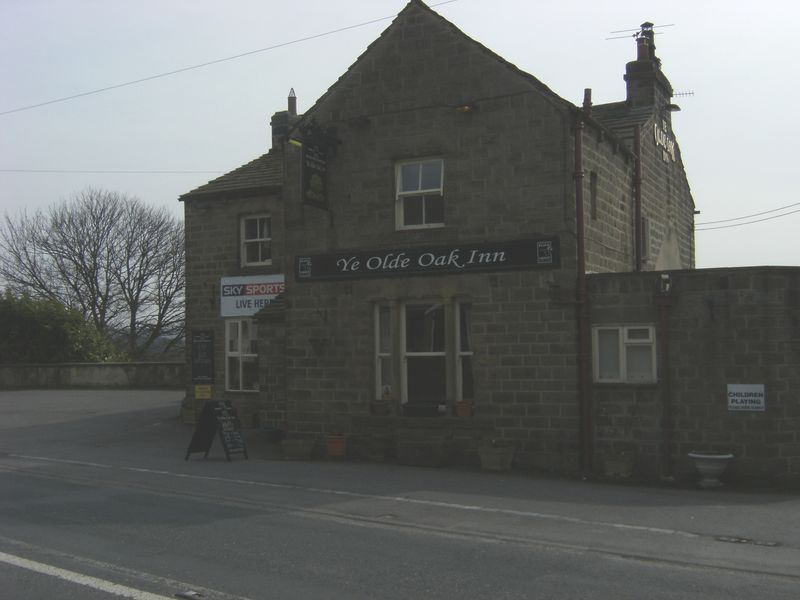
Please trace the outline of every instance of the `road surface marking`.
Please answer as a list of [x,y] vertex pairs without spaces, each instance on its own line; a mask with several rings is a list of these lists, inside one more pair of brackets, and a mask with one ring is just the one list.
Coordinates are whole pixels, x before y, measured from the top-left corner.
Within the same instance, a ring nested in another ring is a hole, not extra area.
[[165,476],[176,478],[203,481],[213,481],[223,483],[278,489],[283,489],[338,496],[357,499],[385,501],[458,510],[540,519],[581,525],[609,527],[615,529],[676,536],[693,539],[703,537],[699,534],[676,529],[619,523],[610,521],[599,521],[550,513],[524,510],[500,508],[495,507],[416,498],[405,496],[396,496],[361,493],[335,489],[276,483],[214,476],[196,475],[163,470],[135,467],[129,467],[27,455],[10,454],[11,457],[29,460],[113,469],[132,472]]
[[0,562],[60,579],[73,583],[133,600],[171,600],[170,597],[151,593],[71,571],[2,552],[0,552]]

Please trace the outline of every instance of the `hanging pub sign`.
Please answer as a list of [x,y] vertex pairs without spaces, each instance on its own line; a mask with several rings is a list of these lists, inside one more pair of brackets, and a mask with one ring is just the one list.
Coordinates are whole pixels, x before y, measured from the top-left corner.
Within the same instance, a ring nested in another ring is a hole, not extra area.
[[214,383],[214,363],[213,359],[214,345],[214,339],[213,330],[192,331],[191,338],[191,370],[192,382],[199,385],[206,384]]
[[670,134],[668,124],[666,120],[662,120],[660,124],[656,122],[653,126],[655,144],[657,147],[662,149],[662,160],[665,162],[676,161],[676,142],[674,137]]
[[312,142],[304,142],[302,152],[302,194],[303,202],[321,208],[327,208],[327,165],[326,156],[321,146]]
[[386,249],[366,251],[357,250],[352,252],[322,255],[296,256],[296,277],[299,282],[307,281],[438,274],[450,274],[521,269],[554,268],[560,266],[559,237],[552,237],[484,243],[398,249]]
[[253,316],[260,310],[270,304],[276,297],[285,291],[284,274],[249,276],[237,277],[222,277],[220,283],[220,317],[226,317]]

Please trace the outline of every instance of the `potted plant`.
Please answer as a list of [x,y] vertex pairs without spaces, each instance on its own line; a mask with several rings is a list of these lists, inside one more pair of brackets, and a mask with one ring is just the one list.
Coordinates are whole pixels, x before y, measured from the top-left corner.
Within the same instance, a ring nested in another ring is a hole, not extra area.
[[503,442],[497,439],[491,439],[477,447],[482,469],[492,471],[510,471],[515,452],[515,448],[511,445]]
[[471,417],[473,413],[473,406],[472,402],[462,400],[455,402],[455,415],[459,417]]
[[725,470],[729,462],[734,458],[734,454],[709,451],[693,451],[687,454],[693,461],[696,469],[702,478],[699,483],[700,487],[705,488],[716,488],[722,485],[719,478]]
[[330,458],[336,458],[340,459],[345,457],[346,453],[346,445],[347,439],[345,435],[336,433],[337,434],[331,434],[326,437],[326,455]]

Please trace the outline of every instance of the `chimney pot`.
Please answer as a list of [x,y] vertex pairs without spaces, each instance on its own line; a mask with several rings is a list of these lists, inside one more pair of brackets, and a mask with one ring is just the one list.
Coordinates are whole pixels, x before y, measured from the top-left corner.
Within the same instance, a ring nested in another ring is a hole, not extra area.
[[651,60],[651,55],[649,47],[648,38],[641,34],[637,39],[637,61],[647,61]]
[[289,115],[293,116],[297,116],[297,100],[295,92],[293,88],[291,88],[288,97],[288,111]]
[[591,116],[592,101],[591,96],[592,98],[592,92],[591,88],[585,88],[584,91],[583,106],[583,110],[586,116]]

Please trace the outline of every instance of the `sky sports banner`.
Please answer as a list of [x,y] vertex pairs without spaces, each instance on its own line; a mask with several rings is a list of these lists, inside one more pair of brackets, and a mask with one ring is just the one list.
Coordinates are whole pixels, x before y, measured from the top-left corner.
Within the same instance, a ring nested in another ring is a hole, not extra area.
[[284,274],[240,277],[223,277],[220,284],[221,296],[220,303],[221,317],[252,316],[275,299],[277,295],[282,294],[285,289]]
[[296,274],[298,282],[306,281],[434,274],[450,274],[517,269],[554,268],[560,266],[559,237],[551,237],[509,241],[400,249],[387,249],[367,251],[358,250],[350,252],[325,255],[297,256],[296,261]]

